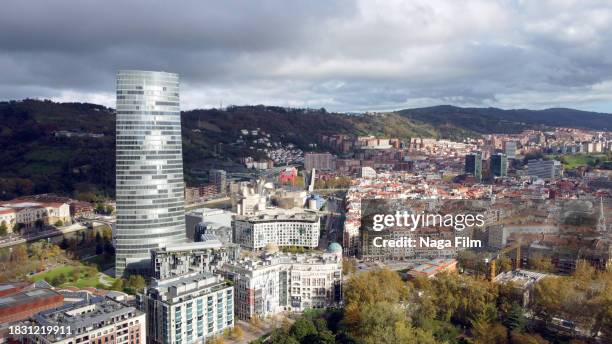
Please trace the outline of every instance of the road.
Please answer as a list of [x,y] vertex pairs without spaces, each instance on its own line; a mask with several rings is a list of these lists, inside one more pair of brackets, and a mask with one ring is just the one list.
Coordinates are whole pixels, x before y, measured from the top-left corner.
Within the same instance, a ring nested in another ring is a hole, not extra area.
[[223,197],[221,198],[217,198],[208,200],[201,202],[186,204],[185,209],[187,211],[195,209],[201,208],[212,205],[217,204],[223,203],[227,203],[231,200],[230,197]]
[[7,239],[0,240],[0,248],[9,247],[28,242],[49,238],[83,230],[88,228],[78,224],[73,224],[73,225],[57,228],[50,229],[36,233],[33,233],[24,237],[25,236],[13,236]]

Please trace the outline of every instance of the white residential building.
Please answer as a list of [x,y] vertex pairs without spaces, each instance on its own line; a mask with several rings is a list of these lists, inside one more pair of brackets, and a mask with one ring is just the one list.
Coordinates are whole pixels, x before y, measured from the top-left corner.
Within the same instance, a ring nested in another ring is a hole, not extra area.
[[259,250],[265,248],[267,244],[274,244],[280,246],[298,246],[315,248],[319,245],[320,223],[319,216],[313,212],[307,212],[300,208],[287,209],[275,208],[259,212],[257,215],[235,216],[232,222],[233,236],[234,242],[239,244],[244,248],[251,250]]
[[220,276],[207,273],[194,273],[164,280],[154,280],[141,297],[141,308],[147,312],[147,331],[149,342],[157,344],[166,343],[200,343],[213,336],[222,335],[223,331],[234,326],[234,292],[232,287]]
[[225,274],[228,279],[234,282],[236,295],[235,314],[239,319],[248,319],[254,316],[263,317],[285,311],[303,311],[309,308],[323,308],[335,305],[341,302],[342,262],[341,248],[339,252],[311,254],[288,254],[278,253],[265,256],[261,258],[245,258],[239,261],[225,263],[221,271]]

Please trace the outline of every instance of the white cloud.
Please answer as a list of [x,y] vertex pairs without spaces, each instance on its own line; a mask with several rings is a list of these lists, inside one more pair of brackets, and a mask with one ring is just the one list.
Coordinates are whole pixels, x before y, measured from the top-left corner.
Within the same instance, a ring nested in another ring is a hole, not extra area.
[[113,106],[114,74],[120,68],[160,69],[179,72],[183,81],[182,100],[184,109],[232,104],[265,104],[291,106],[325,107],[336,110],[392,109],[448,103],[470,106],[526,107],[571,106],[600,109],[612,103],[612,92],[608,92],[612,76],[612,4],[598,1],[447,0],[433,1],[368,0],[306,1],[183,1],[174,5],[146,2],[93,1],[87,4],[60,0],[52,2],[41,1],[13,1],[0,14],[0,44],[3,54],[0,58],[0,98],[33,97],[51,97],[56,100],[91,101]]

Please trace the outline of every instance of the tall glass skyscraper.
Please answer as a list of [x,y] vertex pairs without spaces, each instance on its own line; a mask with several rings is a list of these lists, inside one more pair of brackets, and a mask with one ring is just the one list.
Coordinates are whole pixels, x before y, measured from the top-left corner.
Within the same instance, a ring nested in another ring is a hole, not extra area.
[[149,267],[150,249],[186,240],[184,213],[184,187],[182,155],[181,125],[179,103],[179,78],[177,74],[161,72],[141,71],[119,71],[117,75],[116,115],[116,208],[117,218],[115,238],[116,248],[116,276],[123,276],[126,270],[142,273],[146,273]]

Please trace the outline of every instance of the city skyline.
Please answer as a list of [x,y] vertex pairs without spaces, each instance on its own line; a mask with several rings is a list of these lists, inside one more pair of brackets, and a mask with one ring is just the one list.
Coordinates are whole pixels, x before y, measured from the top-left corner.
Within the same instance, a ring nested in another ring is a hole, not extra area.
[[262,104],[295,107],[326,108],[333,111],[375,111],[447,104],[466,106],[538,109],[552,107],[567,107],[612,113],[612,62],[609,56],[612,7],[601,2],[557,1],[520,2],[516,1],[383,1],[338,1],[324,3],[267,1],[260,5],[246,1],[216,2],[183,2],[170,7],[136,1],[121,4],[118,14],[111,2],[96,1],[83,5],[69,1],[39,2],[9,2],[0,13],[0,31],[10,33],[0,38],[3,55],[0,59],[0,70],[4,77],[0,87],[1,99],[48,98],[58,101],[91,102],[114,107],[114,96],[111,91],[115,71],[121,69],[172,70],[183,75],[183,105],[185,109],[218,107],[222,105]]

